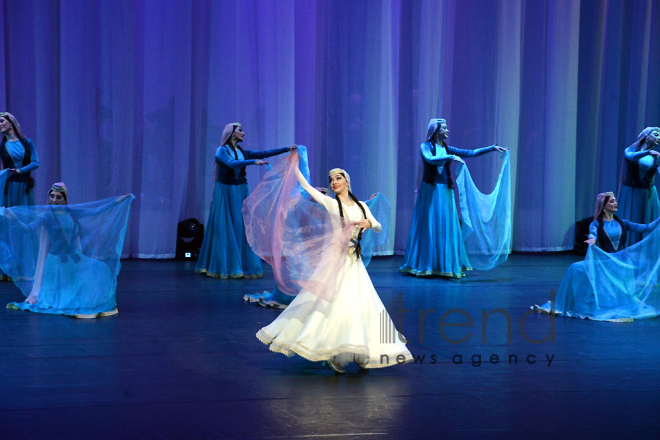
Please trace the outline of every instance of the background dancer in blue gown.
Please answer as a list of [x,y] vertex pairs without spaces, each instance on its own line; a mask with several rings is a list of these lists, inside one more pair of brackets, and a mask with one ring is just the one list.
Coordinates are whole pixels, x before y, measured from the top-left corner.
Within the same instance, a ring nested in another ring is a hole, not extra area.
[[[18,122],[14,116],[7,112],[0,112],[0,130],[2,137],[0,148],[0,158],[3,168],[8,170],[10,174],[6,181],[4,188],[0,190],[4,192],[3,206],[7,207],[20,206],[34,206],[34,198],[33,194],[34,180],[31,176],[31,172],[39,168],[39,161],[35,145],[33,141],[25,137]],[[0,281],[12,281],[5,274],[0,271]]]
[[[130,206],[133,196],[129,195],[84,204],[67,206],[68,193],[65,185],[60,182],[53,185],[49,192],[49,206],[19,207],[4,209],[1,231],[0,263],[28,299],[23,302],[7,304],[7,308],[42,313],[66,315],[79,318],[93,318],[117,314],[116,295],[116,278],[120,268],[119,259],[124,240]],[[16,256],[16,262],[11,262],[8,256]]]
[[648,233],[653,231],[657,226],[660,219],[659,215],[652,223],[644,224],[637,223],[620,218],[614,214],[618,209],[619,204],[612,191],[606,193],[602,193],[597,196],[596,213],[594,219],[589,228],[589,237],[585,242],[591,246],[595,244],[604,251],[610,253],[617,252],[633,244],[628,237],[633,233]]
[[655,230],[660,223],[660,217],[649,224],[641,224],[618,218],[614,213],[618,211],[618,203],[612,191],[597,196],[594,220],[591,224],[589,237],[586,241],[590,246],[585,260],[572,264],[563,279],[557,293],[554,305],[550,302],[542,306],[534,306],[535,310],[564,316],[618,322],[657,316],[659,308],[655,304],[660,297],[656,291],[657,279],[657,233],[651,235],[652,240],[644,239],[632,248],[626,248],[630,244],[628,239],[631,232],[648,234]]
[[[625,150],[618,195],[620,211],[620,217],[636,223],[648,223],[660,216],[660,202],[654,182],[656,172],[660,164],[660,153],[654,149],[660,141],[660,127],[647,127],[639,135],[637,140]],[[631,230],[628,239],[628,244],[635,244],[643,238],[643,234]]]
[[465,276],[465,270],[472,270],[464,245],[450,174],[451,161],[463,162],[461,157],[474,157],[493,151],[504,152],[508,149],[495,145],[474,150],[465,150],[447,146],[445,140],[450,136],[445,119],[431,119],[429,123],[426,142],[420,145],[424,170],[417,197],[412,224],[404,258],[400,271],[418,276],[428,276],[433,275],[457,278]]
[[263,159],[296,149],[295,145],[288,147],[264,151],[243,150],[238,144],[244,140],[244,133],[240,123],[230,123],[225,126],[221,140],[221,145],[215,153],[214,175],[215,185],[210,213],[205,228],[203,242],[195,271],[213,277],[230,278],[257,278],[263,275],[262,261],[251,249],[246,239],[242,213],[242,203],[248,195],[248,188],[245,167],[249,165],[268,165]]

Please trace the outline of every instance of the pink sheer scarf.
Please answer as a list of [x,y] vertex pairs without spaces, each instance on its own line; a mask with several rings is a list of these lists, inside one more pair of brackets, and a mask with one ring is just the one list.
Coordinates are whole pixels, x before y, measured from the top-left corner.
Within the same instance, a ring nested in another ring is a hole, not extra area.
[[273,267],[274,276],[278,286],[285,294],[294,295],[306,290],[328,301],[333,301],[340,289],[346,264],[350,264],[348,250],[352,229],[352,222],[330,213],[323,207],[304,196],[305,192],[299,185],[296,173],[299,163],[298,153],[294,152],[278,162],[264,177],[252,193],[243,203],[243,214],[247,239],[254,252]]

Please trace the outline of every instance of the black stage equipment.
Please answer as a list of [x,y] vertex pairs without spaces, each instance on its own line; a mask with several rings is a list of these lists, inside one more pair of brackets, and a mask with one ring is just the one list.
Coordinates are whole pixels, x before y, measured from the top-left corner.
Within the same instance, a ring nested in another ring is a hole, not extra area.
[[176,256],[177,259],[197,259],[203,242],[204,232],[204,225],[200,223],[197,219],[189,218],[178,223],[177,233]]

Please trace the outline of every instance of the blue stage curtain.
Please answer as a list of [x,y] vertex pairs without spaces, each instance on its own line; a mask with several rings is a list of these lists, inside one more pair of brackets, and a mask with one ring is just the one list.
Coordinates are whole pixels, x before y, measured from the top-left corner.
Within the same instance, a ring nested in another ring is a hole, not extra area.
[[[660,22],[660,0],[605,2],[597,0],[318,0],[0,0],[0,109],[12,112],[38,148],[42,168],[35,172],[37,201],[45,202],[51,182],[66,181],[73,204],[131,192],[137,195],[123,253],[141,258],[165,258],[174,256],[177,221],[191,217],[206,220],[213,189],[212,174],[213,156],[225,123],[240,121],[246,133],[244,149],[263,150],[301,142],[309,147],[312,185],[327,186],[327,170],[340,166],[350,172],[355,195],[362,200],[379,191],[393,205],[387,253],[404,253],[420,177],[420,148],[430,117],[446,117],[450,131],[449,145],[470,149],[497,143],[511,148],[513,250],[548,251],[572,248],[574,221],[590,214],[595,193],[616,189],[623,149],[634,141],[641,128],[660,123],[660,39],[652,24]],[[498,158],[493,153],[469,161],[470,172],[481,191],[490,193],[498,176]],[[266,168],[248,167],[249,187],[254,188]]]

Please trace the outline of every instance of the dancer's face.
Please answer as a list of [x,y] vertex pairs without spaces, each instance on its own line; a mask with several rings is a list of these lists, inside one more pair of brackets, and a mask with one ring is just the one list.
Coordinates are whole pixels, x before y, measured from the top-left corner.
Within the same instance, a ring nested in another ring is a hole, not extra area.
[[0,117],[0,132],[2,132],[2,134],[9,134],[13,131],[13,127],[10,121],[5,117]]
[[438,129],[437,133],[437,137],[438,141],[441,141],[448,138],[449,136],[449,131],[446,123],[442,123]]
[[234,137],[236,143],[241,142],[243,141],[245,133],[244,134],[243,130],[241,126],[238,126],[234,131],[232,136]]
[[64,194],[60,192],[51,192],[49,196],[49,201],[51,205],[66,205],[66,200]]
[[649,134],[646,139],[647,145],[648,143],[648,148],[652,148],[656,146],[657,146],[660,141],[660,134],[657,130],[653,130]]
[[337,194],[342,193],[343,191],[348,189],[348,182],[342,174],[338,173],[330,176],[330,185],[332,190]]
[[610,197],[604,208],[605,211],[609,213],[613,213],[617,211],[618,209],[618,202],[615,197]]

